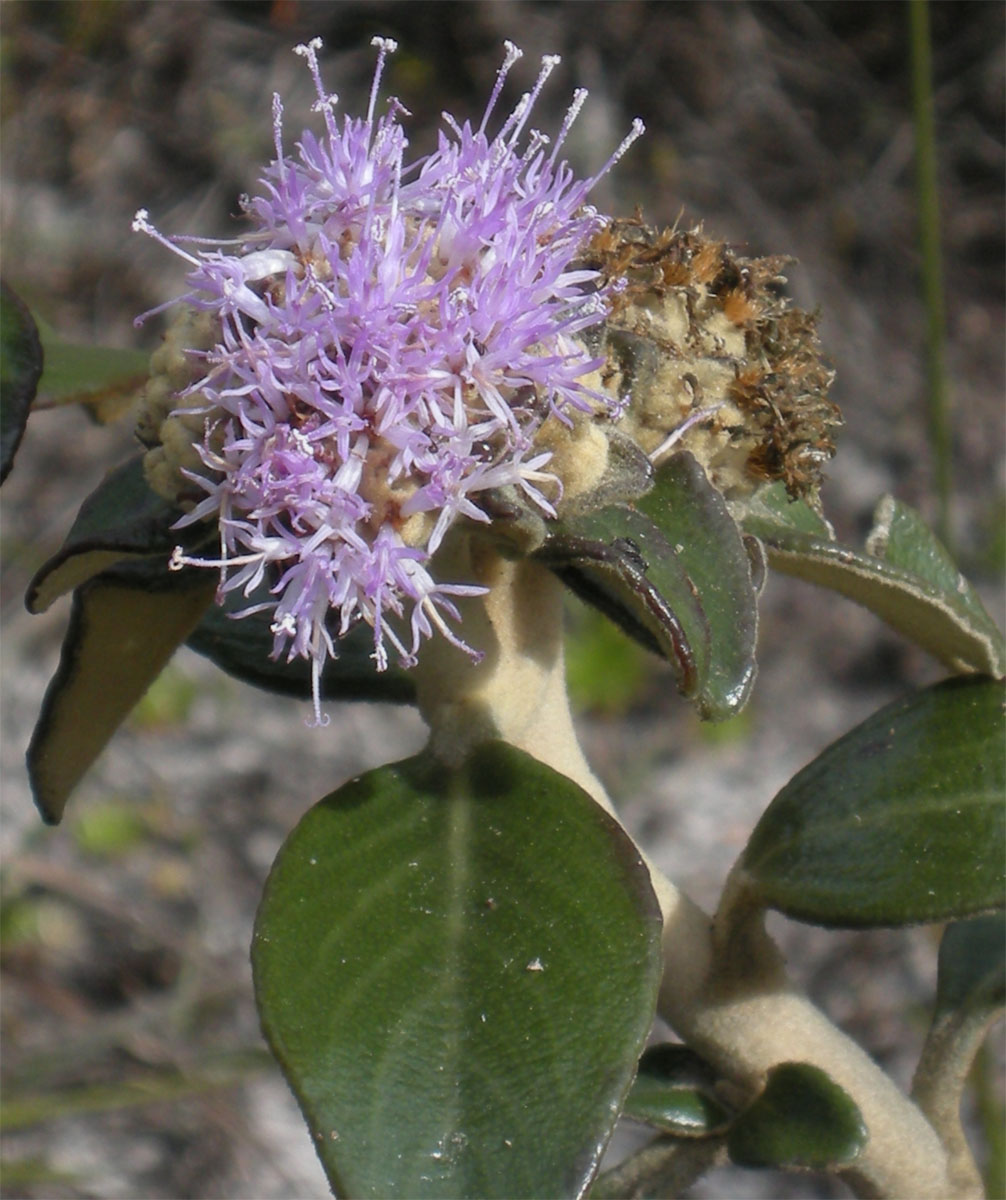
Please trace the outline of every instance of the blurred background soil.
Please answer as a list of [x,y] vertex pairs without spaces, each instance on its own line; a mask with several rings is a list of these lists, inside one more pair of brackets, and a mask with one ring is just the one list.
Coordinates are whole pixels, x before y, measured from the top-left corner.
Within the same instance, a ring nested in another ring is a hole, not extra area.
[[[535,112],[535,125],[554,132],[577,85],[591,92],[567,150],[582,173],[597,169],[639,115],[648,132],[592,197],[601,208],[662,223],[699,221],[749,254],[791,254],[790,293],[800,306],[821,309],[821,337],[838,374],[834,394],[847,419],[823,497],[841,537],[860,540],[884,490],[935,516],[925,422],[924,336],[916,232],[906,6],[900,3],[486,2],[482,3],[7,1],[1,5],[4,275],[65,337],[153,349],[163,328],[157,318],[135,331],[132,318],[181,291],[182,263],[129,227],[140,206],[165,233],[233,234],[237,202],[271,152],[270,96],[283,93],[289,138],[310,122],[311,82],[292,45],[322,35],[325,79],[350,114],[365,109],[376,32],[399,39],[384,86],[409,107],[413,151],[431,148],[440,112],[479,116],[508,37],[527,52],[508,95],[515,101],[546,51],[564,56]],[[85,781],[60,829],[43,829],[31,805],[22,758],[66,622],[66,605],[29,619],[20,600],[30,575],[59,544],[82,497],[131,450],[129,429],[98,428],[77,410],[35,414],[3,499],[2,924],[5,1197],[322,1197],[329,1193],[295,1107],[261,1046],[246,956],[256,902],[274,853],[305,807],[355,773],[418,750],[425,736],[415,713],[382,706],[334,705],[328,730],[306,728],[307,707],[238,685],[188,650],[179,654]],[[569,672],[589,756],[617,799],[628,825],[662,867],[709,907],[764,805],[795,769],[885,701],[941,676],[940,668],[845,600],[778,578],[763,596],[759,683],[748,711],[725,727],[704,728],[674,693],[668,672],[574,609]],[[954,533],[958,555],[1002,620],[1004,7],[957,0],[931,5],[956,478]],[[796,976],[904,1085],[923,1036],[935,978],[933,930],[830,934],[780,921],[775,924]],[[718,1171],[690,1195],[833,1197],[847,1193],[826,1178]]]

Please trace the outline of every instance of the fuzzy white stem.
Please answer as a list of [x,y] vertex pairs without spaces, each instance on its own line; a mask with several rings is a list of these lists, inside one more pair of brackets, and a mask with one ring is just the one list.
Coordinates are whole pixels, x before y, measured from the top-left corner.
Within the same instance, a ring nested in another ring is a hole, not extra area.
[[438,557],[441,572],[447,577],[488,586],[488,595],[460,601],[466,640],[486,654],[477,666],[461,651],[440,638],[424,647],[415,673],[419,708],[431,728],[430,748],[443,762],[460,763],[472,748],[488,738],[501,738],[568,776],[610,812],[610,799],[586,762],[575,733],[566,694],[563,642],[562,586],[550,572],[527,559],[506,561],[487,543],[474,539],[446,547],[448,562]]

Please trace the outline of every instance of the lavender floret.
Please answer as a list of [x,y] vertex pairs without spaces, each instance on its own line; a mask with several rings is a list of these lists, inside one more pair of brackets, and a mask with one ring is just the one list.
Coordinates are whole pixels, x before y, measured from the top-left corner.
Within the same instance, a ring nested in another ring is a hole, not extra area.
[[578,335],[605,319],[610,288],[573,264],[603,220],[585,201],[592,187],[643,129],[639,122],[601,171],[583,181],[557,156],[587,93],[577,92],[553,147],[540,132],[523,133],[536,99],[558,58],[545,58],[536,83],[491,137],[485,132],[509,70],[521,55],[511,44],[478,128],[447,116],[435,152],[408,163],[400,102],[374,116],[384,63],[395,43],[377,38],[378,57],[366,119],[336,119],[320,77],[317,40],[297,48],[313,74],[325,135],[302,134],[293,156],[284,153],[281,100],[273,98],[276,159],[263,173],[260,195],[244,202],[254,230],[234,244],[161,236],[139,212],[133,227],[151,234],[192,264],[185,302],[218,318],[221,340],[205,354],[205,373],[188,391],[207,400],[207,432],[199,451],[206,473],[187,473],[206,494],[180,524],[214,518],[220,529],[220,559],[190,559],[176,551],[173,563],[218,567],[221,593],[270,586],[267,608],[273,613],[274,655],[302,656],[312,661],[316,721],[320,674],[340,637],[361,619],[373,627],[375,666],[385,670],[391,652],[411,666],[423,641],[438,632],[478,660],[455,630],[460,616],[452,598],[482,594],[481,586],[438,582],[429,561],[456,520],[489,521],[478,494],[513,484],[546,515],[553,515],[562,488],[534,441],[542,423],[612,405],[584,381],[601,363],[589,355]]

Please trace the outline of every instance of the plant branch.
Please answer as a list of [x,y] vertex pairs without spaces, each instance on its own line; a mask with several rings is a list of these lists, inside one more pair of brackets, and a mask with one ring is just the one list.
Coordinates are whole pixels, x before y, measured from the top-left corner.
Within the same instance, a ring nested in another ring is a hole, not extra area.
[[946,1152],[922,1113],[854,1041],[833,1025],[786,976],[782,955],[764,930],[762,909],[752,904],[736,869],[726,884],[721,905],[710,930],[706,972],[698,979],[692,965],[693,944],[679,939],[673,926],[665,925],[665,972],[658,1010],[688,1042],[731,1081],[755,1094],[771,1068],[783,1062],[808,1062],[825,1071],[857,1103],[870,1139],[855,1164],[839,1172],[857,1195],[865,1197],[910,1197],[914,1200],[981,1197],[981,1189],[959,1188],[950,1178]]
[[999,1008],[979,1005],[972,1009],[956,1010],[936,1018],[927,1036],[912,1085],[912,1096],[939,1135],[949,1154],[951,1179],[962,1194],[982,1195],[981,1179],[961,1123],[960,1102],[968,1074],[989,1027],[1000,1015]]
[[600,1176],[589,1192],[590,1200],[638,1200],[643,1197],[655,1200],[665,1197],[672,1200],[709,1170],[728,1161],[723,1138],[678,1138],[658,1137],[615,1167]]

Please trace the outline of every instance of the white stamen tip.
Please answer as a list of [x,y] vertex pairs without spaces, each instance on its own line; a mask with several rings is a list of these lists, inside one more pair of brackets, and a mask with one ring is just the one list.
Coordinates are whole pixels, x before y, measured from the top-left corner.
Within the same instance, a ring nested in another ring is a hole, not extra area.
[[398,47],[396,39],[379,36],[374,36],[371,40],[371,46],[392,54],[397,51]]
[[504,40],[505,58],[505,63],[504,70],[508,69],[523,56],[523,51],[512,42],[508,40]]
[[148,210],[142,208],[136,211],[132,225],[133,232],[150,232],[150,227],[148,219]]
[[642,120],[637,117],[633,121],[629,132],[619,145],[601,174],[605,173],[620,160],[631,146],[645,131],[645,126]]

